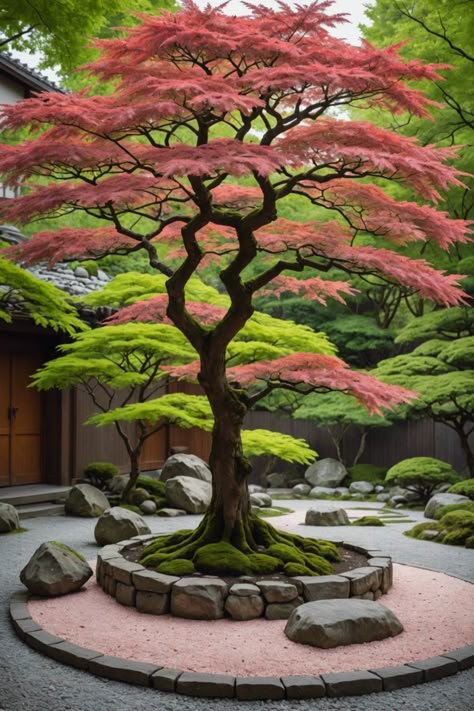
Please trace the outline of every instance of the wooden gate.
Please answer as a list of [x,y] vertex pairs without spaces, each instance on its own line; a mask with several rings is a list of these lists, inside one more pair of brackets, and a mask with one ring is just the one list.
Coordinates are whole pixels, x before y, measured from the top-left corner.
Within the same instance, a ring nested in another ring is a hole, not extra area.
[[41,466],[42,460],[41,444],[42,438],[41,396],[39,392],[28,387],[31,375],[39,368],[43,361],[39,354],[11,352],[0,352],[0,486],[39,483],[42,478]]

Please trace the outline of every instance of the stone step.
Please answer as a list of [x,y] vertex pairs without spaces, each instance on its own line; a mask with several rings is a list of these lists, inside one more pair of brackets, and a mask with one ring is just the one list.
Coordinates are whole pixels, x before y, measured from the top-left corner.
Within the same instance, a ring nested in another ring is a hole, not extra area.
[[21,520],[35,517],[63,515],[64,513],[64,505],[45,502],[43,503],[20,505],[15,507]]
[[0,488],[0,502],[8,503],[16,507],[24,505],[30,505],[48,502],[51,503],[59,503],[65,500],[71,488],[70,486],[63,486],[43,485],[32,485]]

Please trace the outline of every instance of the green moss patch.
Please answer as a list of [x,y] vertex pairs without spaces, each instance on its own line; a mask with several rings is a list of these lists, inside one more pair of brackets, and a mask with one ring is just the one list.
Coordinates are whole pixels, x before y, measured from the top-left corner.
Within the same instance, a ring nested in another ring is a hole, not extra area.
[[305,565],[305,557],[302,552],[298,551],[296,547],[292,546],[282,543],[277,543],[272,545],[268,549],[268,553],[272,556],[279,559],[285,563],[292,562],[299,563]]
[[385,524],[379,517],[367,515],[360,518],[352,522],[352,526],[384,526]]
[[0,535],[14,535],[26,532],[28,531],[28,529],[20,527],[9,531],[1,532],[0,531]]
[[120,507],[136,513],[140,515],[142,514],[142,513],[140,509],[137,505],[126,503],[123,503],[119,504]]
[[434,517],[439,520],[446,514],[455,511],[468,511],[474,514],[474,501],[467,501],[453,504],[449,504],[441,507],[436,510]]
[[314,572],[309,568],[304,565],[297,563],[286,563],[283,569],[285,574],[290,577],[301,576],[309,576],[314,575]]
[[474,478],[470,478],[459,482],[450,487],[448,491],[450,493],[467,496],[472,500],[474,500]]
[[228,575],[234,576],[246,575],[250,574],[251,570],[250,563],[247,555],[229,543],[222,541],[221,542],[210,544],[199,548],[194,555],[193,562],[198,571],[205,574]]
[[51,541],[51,545],[52,544],[62,549],[67,553],[74,555],[82,561],[87,562],[86,558],[80,553],[74,549],[61,542],[57,541]]
[[283,507],[273,507],[271,508],[261,509],[256,512],[258,516],[265,518],[277,517],[280,516],[292,513],[294,513],[294,510],[289,508]]
[[137,480],[137,486],[146,490],[151,494],[161,497],[165,497],[165,483],[159,480],[144,475],[140,475]]
[[422,540],[431,540],[438,543],[471,547],[471,539],[474,539],[474,513],[467,510],[456,510],[446,513],[439,521],[422,523],[418,524],[404,534]]
[[265,554],[254,553],[248,555],[248,558],[252,574],[263,574],[261,575],[276,573],[281,567],[281,561],[275,557]]
[[194,565],[192,561],[185,559],[174,559],[176,560],[164,561],[156,568],[157,572],[170,575],[180,576],[184,576],[193,574],[196,570]]

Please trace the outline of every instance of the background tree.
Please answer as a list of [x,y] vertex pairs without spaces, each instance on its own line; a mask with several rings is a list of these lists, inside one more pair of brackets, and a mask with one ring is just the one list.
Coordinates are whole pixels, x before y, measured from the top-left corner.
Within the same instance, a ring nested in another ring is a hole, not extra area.
[[[250,322],[255,294],[272,284],[274,294],[290,291],[321,302],[352,292],[347,283],[324,280],[324,275],[335,266],[346,274],[372,275],[449,306],[463,300],[454,276],[442,276],[423,262],[359,241],[362,215],[364,232],[398,243],[429,239],[445,249],[464,238],[465,222],[452,220],[427,203],[439,199],[440,191],[459,182],[455,170],[442,164],[454,154],[450,148],[423,147],[410,139],[364,122],[333,118],[335,108],[374,105],[426,115],[426,99],[404,81],[437,79],[436,67],[401,60],[394,48],[351,47],[327,32],[340,18],[328,14],[328,3],[291,8],[282,3],[276,12],[259,5],[237,20],[209,7],[202,11],[188,1],[180,14],[146,18],[123,39],[100,40],[101,57],[88,68],[93,76],[117,83],[113,95],[50,95],[24,101],[5,111],[4,125],[13,128],[31,124],[39,133],[21,146],[3,148],[0,166],[10,184],[28,176],[31,191],[4,207],[10,222],[83,211],[109,226],[41,233],[14,251],[23,260],[97,257],[108,253],[125,254],[144,249],[152,267],[166,277],[167,317],[197,351],[198,362],[169,370],[176,377],[196,377],[207,396],[214,418],[210,464],[213,477],[213,497],[208,513],[197,530],[153,545],[146,562],[153,565],[196,556],[207,544],[226,542],[219,560],[224,564],[231,546],[241,556],[259,555],[262,546],[286,565],[285,554],[273,545],[298,546],[300,566],[316,573],[328,567],[311,559],[302,539],[278,532],[250,515],[247,488],[250,466],[242,451],[241,428],[247,410],[278,387],[303,393],[335,389],[351,393],[373,411],[410,399],[409,391],[384,384],[365,374],[351,372],[343,361],[325,352],[304,352],[227,367],[228,351],[237,334]],[[185,299],[187,282],[212,259],[217,260],[219,281],[231,304],[204,322]],[[327,212],[328,220],[302,224],[278,217],[280,204],[293,192]],[[405,201],[402,206],[369,181],[407,182],[424,204]],[[245,184],[234,185],[232,179],[245,177]],[[49,183],[34,186],[38,176]]]
[[455,431],[466,458],[467,469],[472,474],[474,470],[474,454],[472,446],[474,399],[474,335],[466,335],[473,333],[474,325],[472,310],[457,307],[432,312],[412,321],[399,333],[397,340],[402,343],[420,343],[412,352],[381,361],[373,373],[387,382],[403,384],[419,393],[417,400],[398,409],[400,416],[412,418],[429,417]]
[[32,0],[7,0],[0,6],[0,50],[13,49],[40,52],[42,56],[41,68],[50,68],[56,65],[66,74],[86,60],[88,53],[84,46],[89,38],[110,34],[112,28],[124,24],[126,20],[130,21],[130,12],[156,11],[160,8],[174,8],[174,0],[114,0],[112,12],[111,3],[107,0]]

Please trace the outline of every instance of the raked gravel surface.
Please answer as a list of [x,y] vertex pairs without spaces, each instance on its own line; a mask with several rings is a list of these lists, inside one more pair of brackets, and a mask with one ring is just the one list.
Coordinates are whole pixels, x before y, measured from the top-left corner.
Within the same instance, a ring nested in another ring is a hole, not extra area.
[[[95,520],[60,517],[28,519],[24,524],[29,530],[25,533],[0,537],[0,711],[195,711],[290,711],[338,711],[469,711],[474,708],[474,668],[439,681],[392,692],[340,699],[325,698],[307,701],[242,702],[235,700],[190,698],[98,678],[49,659],[29,648],[15,635],[8,618],[8,602],[12,592],[23,589],[19,581],[19,573],[39,544],[49,540],[59,540],[77,549],[89,559],[94,559],[97,551],[93,536]],[[474,551],[413,540],[402,535],[403,531],[413,525],[397,523],[378,528],[339,527],[327,528],[301,526],[305,511],[313,502],[293,500],[285,504],[295,510],[295,514],[271,520],[274,524],[307,535],[338,540],[342,539],[388,552],[396,562],[427,568],[474,582]],[[185,527],[194,527],[200,519],[197,515],[184,518],[164,519],[153,517],[147,519],[154,533],[163,533]],[[340,502],[346,508],[378,508],[377,504],[361,502]],[[412,521],[422,520],[422,512],[408,512]],[[334,506],[334,502],[317,501],[318,507]]]

